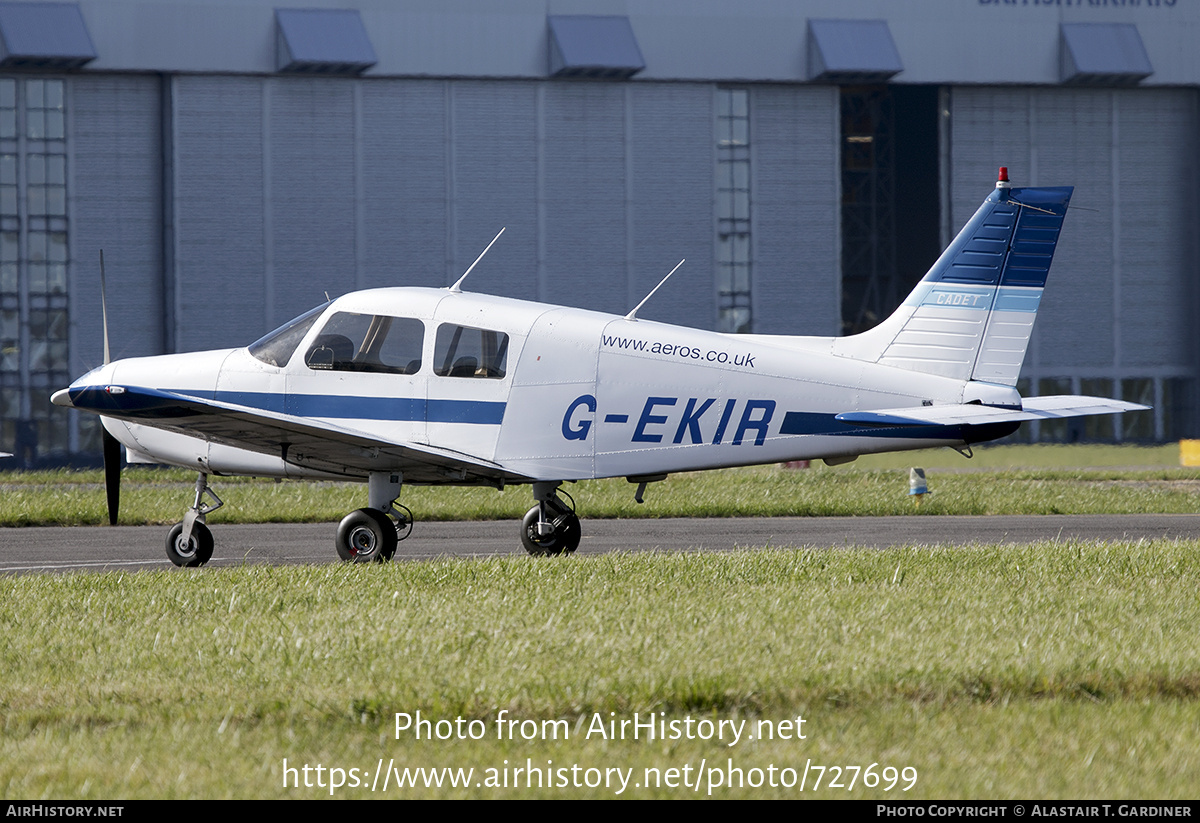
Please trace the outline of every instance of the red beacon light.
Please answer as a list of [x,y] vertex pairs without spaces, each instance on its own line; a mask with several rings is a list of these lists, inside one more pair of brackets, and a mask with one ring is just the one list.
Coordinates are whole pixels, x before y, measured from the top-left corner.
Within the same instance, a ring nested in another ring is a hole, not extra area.
[[999,189],[1007,189],[1011,187],[1011,184],[1009,180],[1007,167],[1001,166],[1003,167],[999,167],[998,180],[996,186]]

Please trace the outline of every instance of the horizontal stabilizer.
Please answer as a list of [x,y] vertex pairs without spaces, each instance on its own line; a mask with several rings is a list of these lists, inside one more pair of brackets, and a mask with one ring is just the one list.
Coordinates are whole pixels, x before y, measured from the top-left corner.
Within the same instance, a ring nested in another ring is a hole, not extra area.
[[1146,410],[1152,407],[1134,403],[1104,398],[1084,396],[1057,395],[1025,398],[1021,409],[973,404],[952,404],[842,413],[835,416],[836,420],[851,424],[881,426],[978,425],[1009,422],[1019,422]]

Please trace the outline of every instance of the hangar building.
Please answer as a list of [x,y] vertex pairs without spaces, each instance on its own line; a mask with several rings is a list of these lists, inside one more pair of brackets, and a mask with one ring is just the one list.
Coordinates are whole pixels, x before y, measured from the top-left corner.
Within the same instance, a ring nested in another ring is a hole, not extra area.
[[26,466],[81,461],[99,452],[96,422],[51,406],[48,395],[102,360],[98,253],[105,252],[113,357],[242,345],[332,295],[379,285],[452,284],[502,226],[509,230],[469,280],[470,289],[625,314],[682,257],[685,266],[640,314],[647,318],[733,332],[839,334],[869,327],[891,311],[992,188],[999,165],[1008,166],[1015,185],[1073,185],[1077,187],[1023,372],[1022,392],[1099,394],[1152,403],[1154,412],[1030,429],[1026,437],[1147,442],[1200,434],[1197,394],[1200,251],[1200,3],[1191,0],[383,0],[80,0],[73,2],[0,2],[0,441]]

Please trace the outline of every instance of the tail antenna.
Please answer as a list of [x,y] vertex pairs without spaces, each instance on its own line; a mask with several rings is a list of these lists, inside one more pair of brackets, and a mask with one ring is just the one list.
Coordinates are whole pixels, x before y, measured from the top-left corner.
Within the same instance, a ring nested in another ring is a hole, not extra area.
[[455,293],[460,293],[462,283],[480,261],[504,232],[507,227],[502,228],[461,277],[450,287],[449,291]]
[[629,321],[637,321],[636,315],[639,310],[670,277],[682,266],[686,258],[680,261],[646,296],[638,305],[625,316],[625,319]]
[[108,323],[106,297],[106,290],[105,269],[103,251],[101,248],[99,253],[100,263],[100,279],[102,311],[103,341],[103,363],[108,365],[111,361],[108,328]]

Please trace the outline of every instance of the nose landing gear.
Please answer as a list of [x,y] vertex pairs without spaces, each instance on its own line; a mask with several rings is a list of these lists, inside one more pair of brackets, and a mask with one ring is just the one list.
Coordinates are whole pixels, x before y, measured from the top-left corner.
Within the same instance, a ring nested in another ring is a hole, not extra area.
[[[214,548],[214,539],[205,522],[206,515],[221,507],[224,503],[207,484],[207,473],[200,472],[196,481],[194,503],[188,510],[183,521],[173,526],[169,532],[166,541],[166,554],[173,564],[182,567],[196,567],[204,565],[211,559]],[[211,505],[203,499],[206,494],[216,503]]]

